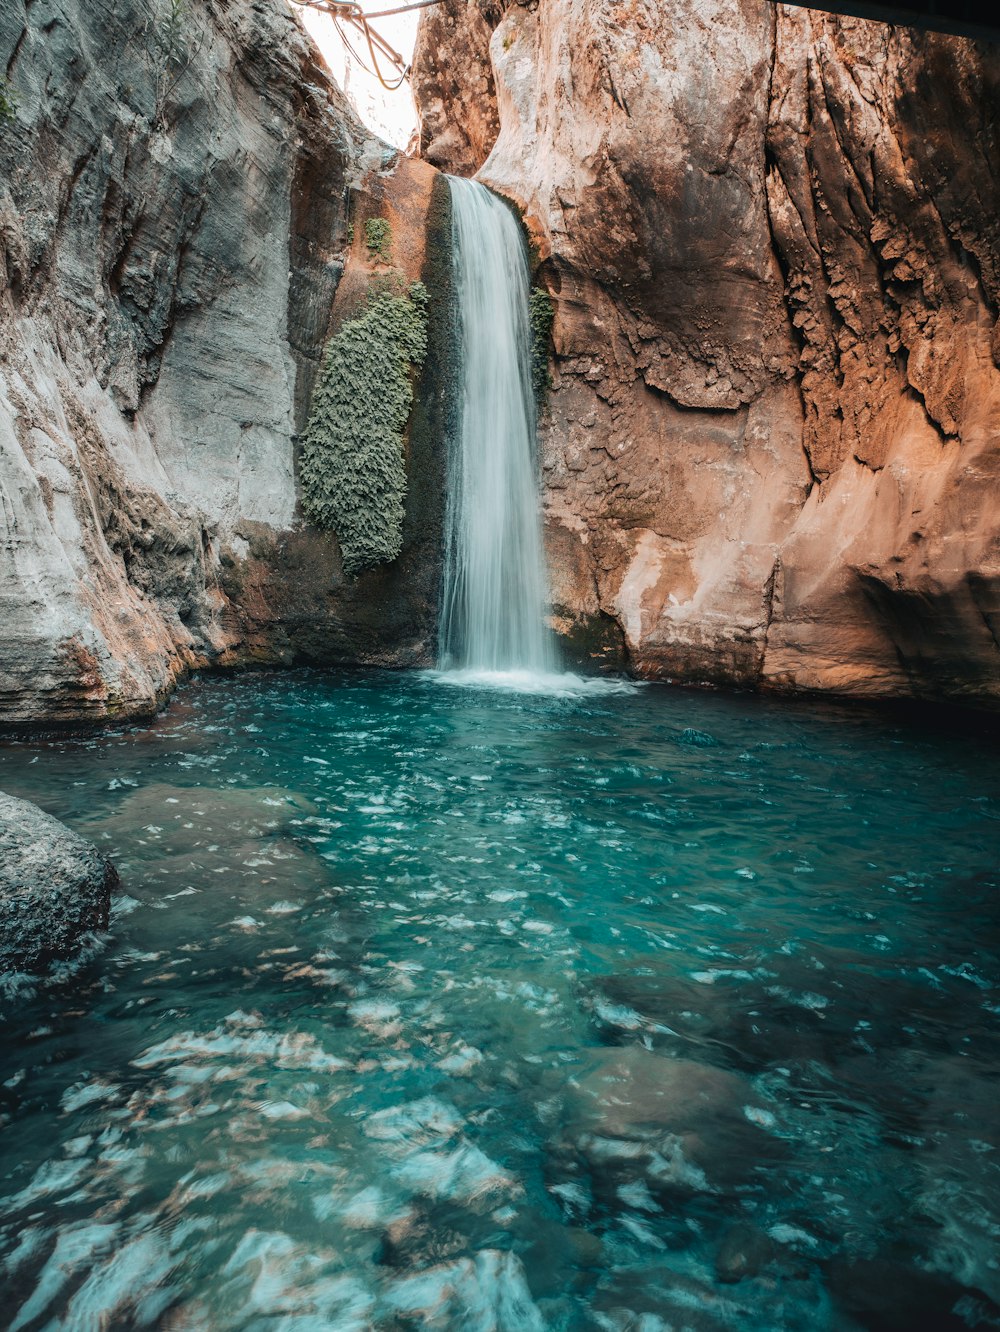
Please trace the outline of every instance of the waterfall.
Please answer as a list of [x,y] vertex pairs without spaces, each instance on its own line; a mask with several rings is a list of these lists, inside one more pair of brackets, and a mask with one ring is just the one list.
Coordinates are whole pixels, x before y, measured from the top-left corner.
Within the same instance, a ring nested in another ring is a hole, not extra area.
[[557,668],[553,636],[545,622],[547,592],[534,456],[535,418],[528,309],[530,276],[525,243],[516,217],[501,200],[476,181],[450,177],[453,224],[453,273],[460,362],[460,421],[448,460],[448,497],[445,524],[445,568],[439,655],[444,670],[545,675]]

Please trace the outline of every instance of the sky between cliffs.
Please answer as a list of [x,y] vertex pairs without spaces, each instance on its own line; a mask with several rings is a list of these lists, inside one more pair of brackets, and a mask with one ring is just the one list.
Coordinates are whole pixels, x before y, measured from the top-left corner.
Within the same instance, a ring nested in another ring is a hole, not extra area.
[[[346,49],[330,17],[319,11],[295,6],[306,27],[320,48],[333,74],[350,99],[363,122],[376,133],[398,148],[405,149],[416,127],[417,119],[409,84],[405,82],[398,92],[388,93],[363,66],[370,64],[363,36],[352,27],[344,27],[356,55],[352,55]],[[420,11],[412,12],[378,20],[376,27],[380,35],[408,61],[412,56]],[[385,0],[369,1],[361,6],[369,13],[389,7]]]

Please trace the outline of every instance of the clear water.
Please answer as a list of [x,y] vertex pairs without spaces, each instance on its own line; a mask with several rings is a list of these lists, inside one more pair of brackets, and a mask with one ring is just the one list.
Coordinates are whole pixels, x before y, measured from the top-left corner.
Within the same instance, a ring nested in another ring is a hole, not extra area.
[[108,848],[125,882],[104,953],[37,995],[8,984],[0,1088],[0,1248],[6,1325],[14,1328],[325,1329],[809,1329],[997,1327],[1000,1292],[1000,991],[998,879],[1000,776],[986,739],[935,733],[886,717],[654,689],[556,696],[446,687],[429,677],[293,675],[212,680],[187,687],[150,731],[0,748],[0,786],[37,801]]
[[509,207],[477,181],[449,177],[453,222],[454,284],[462,370],[461,424],[448,459],[444,576],[439,659],[443,667],[475,671],[551,673],[557,663],[553,637],[544,620],[547,595],[535,461],[535,413],[531,374],[528,304],[530,277],[522,228]]

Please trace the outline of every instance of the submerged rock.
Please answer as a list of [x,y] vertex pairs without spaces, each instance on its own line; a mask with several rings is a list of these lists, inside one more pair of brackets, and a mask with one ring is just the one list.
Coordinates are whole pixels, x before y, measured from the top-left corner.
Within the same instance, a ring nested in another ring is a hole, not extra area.
[[10,970],[39,970],[50,962],[72,956],[84,934],[107,929],[111,893],[119,881],[116,869],[97,848],[31,803],[0,792],[0,973]]
[[459,1261],[428,1269],[400,1279],[384,1297],[386,1308],[404,1318],[416,1320],[424,1327],[441,1329],[461,1327],[480,1332],[544,1332],[544,1323],[527,1285],[522,1264],[516,1255],[495,1250],[484,1250]]
[[621,1181],[643,1180],[653,1194],[726,1191],[782,1151],[782,1143],[761,1129],[771,1118],[749,1081],[735,1073],[684,1059],[666,1058],[638,1046],[600,1052],[587,1070],[574,1081],[577,1100],[576,1141],[594,1176],[622,1194]]
[[940,1273],[922,1270],[911,1263],[903,1264],[889,1257],[863,1260],[836,1259],[828,1268],[828,1284],[834,1299],[866,1327],[882,1332],[907,1332],[914,1328],[934,1328],[936,1332],[961,1332],[965,1329],[997,1327],[998,1307],[980,1291],[969,1288]]
[[724,1236],[716,1254],[715,1269],[717,1278],[724,1283],[735,1283],[746,1277],[756,1276],[774,1256],[775,1243],[768,1235],[755,1226],[743,1222],[733,1226]]

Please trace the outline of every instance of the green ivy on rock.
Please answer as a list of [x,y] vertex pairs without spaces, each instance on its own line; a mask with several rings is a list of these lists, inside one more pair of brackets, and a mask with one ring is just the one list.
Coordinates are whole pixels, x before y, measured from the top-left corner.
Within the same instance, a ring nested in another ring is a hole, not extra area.
[[365,226],[366,243],[371,259],[379,259],[386,263],[390,262],[390,253],[392,237],[391,227],[387,219],[380,217],[367,219]]
[[532,379],[536,398],[540,401],[544,396],[551,383],[549,372],[549,346],[554,317],[554,307],[549,293],[543,288],[536,287],[531,290],[529,298],[529,315],[532,343]]
[[399,279],[372,283],[365,307],[329,341],[302,441],[300,471],[305,515],[316,525],[337,532],[345,572],[351,575],[397,558],[401,550],[406,485],[404,435],[413,399],[410,367],[422,364],[427,346],[427,291],[420,282],[405,288]]

